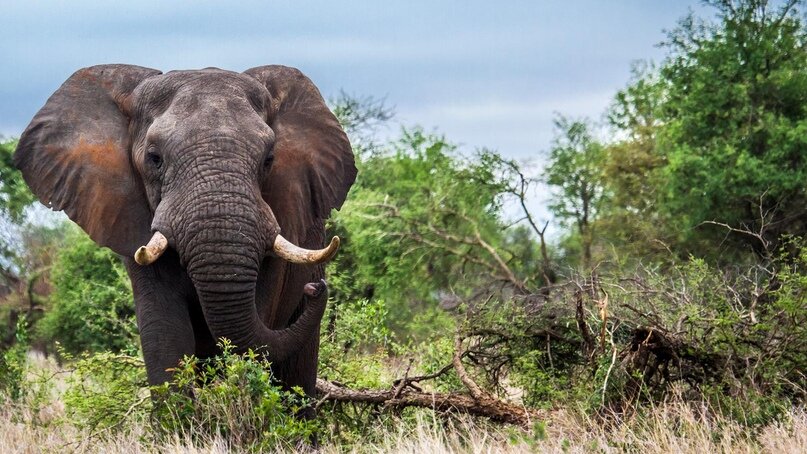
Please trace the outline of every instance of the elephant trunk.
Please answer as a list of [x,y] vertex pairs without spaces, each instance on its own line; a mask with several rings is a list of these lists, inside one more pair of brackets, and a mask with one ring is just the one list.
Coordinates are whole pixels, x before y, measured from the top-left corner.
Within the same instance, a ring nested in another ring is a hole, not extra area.
[[[194,213],[183,228],[177,229],[177,249],[195,286],[207,324],[214,338],[228,338],[235,346],[237,351],[252,349],[261,353],[271,362],[282,361],[306,342],[316,331],[324,311],[325,299],[313,292],[317,298],[309,298],[302,314],[291,326],[280,330],[269,329],[259,317],[255,300],[258,271],[267,249],[266,245],[272,243],[279,229],[270,209],[262,200],[252,200],[255,197],[232,195],[226,203],[215,197],[197,199],[194,205]],[[180,232],[196,232],[192,236]]]

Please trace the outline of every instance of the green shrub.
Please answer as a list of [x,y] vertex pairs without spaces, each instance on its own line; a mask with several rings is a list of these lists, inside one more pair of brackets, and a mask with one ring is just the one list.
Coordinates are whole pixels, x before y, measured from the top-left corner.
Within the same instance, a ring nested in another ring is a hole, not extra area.
[[63,396],[66,416],[77,427],[93,431],[117,428],[121,429],[127,424],[145,418],[150,404],[143,360],[139,357],[109,352],[91,353],[83,353],[76,358],[67,352],[62,352],[63,358],[70,363],[71,373],[66,380],[67,388]]
[[86,351],[95,352],[110,351],[133,353],[137,351],[138,339],[133,301],[129,278],[119,257],[108,249],[99,247],[85,234],[74,226],[67,234],[66,246],[59,252],[53,267],[52,276],[53,292],[51,296],[51,307],[39,324],[40,334],[49,341],[58,341],[66,353],[77,354]]
[[373,300],[362,299],[354,301],[331,301],[326,310],[323,320],[320,344],[320,364],[319,373],[322,377],[360,388],[382,387],[391,380],[383,365],[390,352],[395,352],[398,347],[387,325],[389,316],[387,307],[384,301],[379,299]]
[[277,384],[273,377],[268,363],[251,351],[241,356],[232,353],[232,345],[225,341],[221,345],[224,351],[222,355],[203,361],[193,357],[186,358],[174,372],[174,377],[171,382],[152,389],[156,399],[153,417],[157,434],[168,435],[179,433],[201,434],[207,437],[220,436],[231,445],[258,452],[268,451],[310,439],[317,431],[316,421],[304,419],[299,416],[309,405],[303,390],[296,387],[288,391]]
[[28,336],[28,327],[26,317],[20,317],[16,326],[15,342],[5,351],[0,351],[0,402],[7,400],[17,401],[23,397],[25,390],[25,375],[27,367],[27,352],[30,346]]
[[[410,349],[410,353],[418,359],[417,364],[418,367],[424,375],[436,374],[452,363],[454,351],[454,343],[453,338],[450,334],[453,330],[435,335],[430,339]],[[464,386],[455,372],[453,368],[433,379],[435,380],[429,384],[437,391],[446,392],[459,390],[463,390]]]
[[243,355],[233,354],[230,343],[224,342],[222,355],[206,360],[187,356],[176,369],[170,382],[151,388],[147,386],[142,358],[108,352],[83,354],[75,359],[66,354],[68,360],[73,361],[64,397],[66,416],[72,425],[90,431],[97,436],[105,436],[145,426],[150,429],[143,435],[154,440],[170,439],[175,436],[189,436],[202,443],[220,437],[230,446],[242,450],[258,452],[270,451],[310,439],[318,430],[317,422],[299,417],[309,405],[302,389],[284,390],[273,378],[269,364],[251,351]]

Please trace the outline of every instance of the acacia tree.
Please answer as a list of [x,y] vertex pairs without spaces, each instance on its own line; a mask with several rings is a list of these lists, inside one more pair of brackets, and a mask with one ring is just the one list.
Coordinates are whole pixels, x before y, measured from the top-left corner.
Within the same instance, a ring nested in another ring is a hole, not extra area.
[[549,208],[564,225],[575,228],[580,241],[581,265],[585,268],[590,268],[592,256],[593,220],[598,216],[604,195],[604,190],[602,177],[603,145],[593,138],[591,131],[592,125],[586,120],[573,120],[559,115],[555,120],[556,135],[549,156],[549,162],[544,173],[545,181],[553,190]]
[[[404,130],[399,138],[357,159],[358,177],[344,206],[333,218],[331,228],[345,238],[345,246],[334,262],[331,280],[337,280],[335,299],[377,298],[386,302],[392,314],[391,320],[409,323],[413,308],[421,314],[433,313],[437,307],[452,308],[460,303],[484,300],[491,295],[527,295],[545,284],[545,260],[534,234],[524,225],[514,225],[504,216],[503,203],[522,192],[512,184],[518,180],[520,167],[489,150],[482,150],[470,157],[463,155],[443,137],[414,128]],[[398,332],[410,330],[403,326],[394,326]]]
[[386,105],[385,99],[369,96],[359,97],[340,91],[338,96],[328,100],[332,110],[349,137],[355,153],[360,159],[376,150],[381,146],[376,137],[378,130],[388,124],[395,114],[393,108]]

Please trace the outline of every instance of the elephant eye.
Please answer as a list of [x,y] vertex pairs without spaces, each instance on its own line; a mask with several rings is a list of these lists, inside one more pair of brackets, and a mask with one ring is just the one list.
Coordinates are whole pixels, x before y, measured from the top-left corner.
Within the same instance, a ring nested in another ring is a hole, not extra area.
[[266,157],[263,164],[266,169],[270,168],[274,160],[274,155],[275,154],[271,153],[266,156]]
[[162,158],[156,151],[150,150],[147,154],[147,158],[155,167],[160,168],[162,164]]

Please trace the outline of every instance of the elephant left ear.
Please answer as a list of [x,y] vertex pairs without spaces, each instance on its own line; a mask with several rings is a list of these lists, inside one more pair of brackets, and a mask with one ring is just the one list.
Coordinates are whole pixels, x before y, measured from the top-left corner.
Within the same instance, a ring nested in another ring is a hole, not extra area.
[[327,218],[332,209],[340,208],[357,175],[352,148],[346,134],[311,80],[296,69],[278,65],[271,65],[249,69],[243,73],[256,79],[268,89],[270,98],[267,122],[276,135],[274,164],[270,173],[262,188],[265,197],[275,213],[282,227],[303,208],[310,206],[313,215],[321,219]]
[[158,70],[130,65],[113,65],[94,66],[77,71],[53,94],[35,116],[21,136],[14,157],[14,163],[33,192],[45,205],[57,211],[62,210],[88,233],[93,240],[124,256],[130,256],[151,237],[150,224],[151,215],[139,177],[131,164],[129,127],[133,92],[139,84],[150,77],[161,74]]

